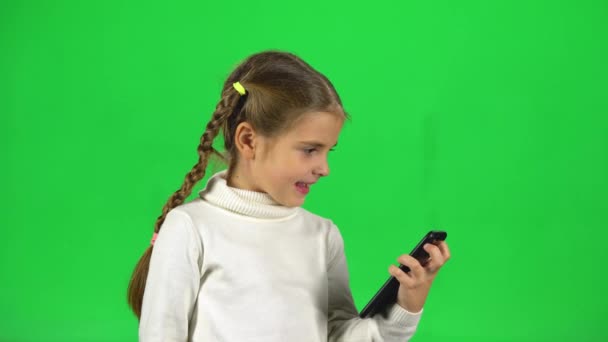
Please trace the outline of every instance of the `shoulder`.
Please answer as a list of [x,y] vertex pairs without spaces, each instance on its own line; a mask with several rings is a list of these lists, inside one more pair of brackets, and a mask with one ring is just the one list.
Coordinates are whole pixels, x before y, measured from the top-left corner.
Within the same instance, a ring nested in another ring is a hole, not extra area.
[[171,209],[166,215],[160,230],[159,235],[164,231],[170,230],[179,231],[184,235],[189,235],[190,238],[200,239],[199,223],[201,215],[200,203],[195,200],[177,206]]
[[311,212],[301,207],[298,208],[299,212],[303,219],[307,221],[309,224],[313,224],[322,227],[328,231],[332,229],[337,229],[336,224],[330,219]]
[[182,205],[171,209],[167,213],[160,228],[154,247],[155,253],[174,253],[174,251],[187,249],[188,251],[192,251],[192,255],[199,255],[202,251],[202,246],[196,242],[201,240],[191,217]]
[[308,221],[307,226],[317,226],[324,236],[327,250],[327,267],[330,268],[344,258],[344,241],[340,230],[335,222],[330,219],[313,213],[303,208],[299,208],[301,216]]
[[340,230],[337,225],[332,219],[321,216],[311,212],[303,208],[298,208],[301,212],[302,217],[307,220],[309,225],[317,227],[322,230],[326,237],[326,240],[329,247],[331,250],[341,249],[343,244],[343,239]]
[[170,210],[177,212],[181,215],[187,216],[194,226],[197,226],[204,222],[210,218],[217,215],[217,211],[212,208],[199,198],[195,198],[195,199],[177,206]]

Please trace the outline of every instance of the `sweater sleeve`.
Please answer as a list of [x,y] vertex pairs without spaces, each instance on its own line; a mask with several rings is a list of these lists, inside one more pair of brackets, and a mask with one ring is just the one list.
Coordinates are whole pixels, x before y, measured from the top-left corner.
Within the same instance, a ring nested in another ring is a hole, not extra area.
[[201,241],[188,214],[175,208],[168,212],[157,237],[152,252],[142,305],[141,317],[139,324],[139,342],[160,342],[187,341],[189,333],[189,323],[199,290],[200,278],[200,272],[203,258]]
[[395,303],[383,311],[371,317],[360,318],[354,303],[349,285],[349,277],[344,249],[343,239],[337,227],[333,223],[328,238],[328,321],[328,342],[406,342],[414,335],[423,310],[417,313],[411,313]]

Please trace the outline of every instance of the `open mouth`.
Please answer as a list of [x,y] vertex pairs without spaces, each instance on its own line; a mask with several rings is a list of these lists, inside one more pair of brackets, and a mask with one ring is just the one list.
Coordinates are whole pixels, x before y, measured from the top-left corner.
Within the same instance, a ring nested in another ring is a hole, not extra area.
[[307,194],[310,190],[310,184],[302,182],[297,182],[295,185],[297,190],[301,193],[303,194]]

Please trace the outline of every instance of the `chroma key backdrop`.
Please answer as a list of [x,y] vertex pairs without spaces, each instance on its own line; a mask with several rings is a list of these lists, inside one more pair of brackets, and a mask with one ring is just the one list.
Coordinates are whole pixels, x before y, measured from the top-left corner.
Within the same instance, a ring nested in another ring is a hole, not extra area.
[[[335,222],[343,234],[353,296],[360,311],[389,276],[388,267],[402,254],[408,254],[423,235],[431,229],[447,230],[452,259],[442,268],[432,287],[414,341],[607,341],[608,302],[606,277],[608,210],[608,4],[604,1],[317,1],[71,1],[5,1],[0,4],[0,124],[2,211],[0,242],[0,342],[137,341],[137,320],[127,306],[126,291],[133,267],[150,242],[155,221],[169,196],[176,191],[198,157],[195,148],[218,101],[224,79],[247,55],[271,48],[295,53],[331,79],[352,119],[344,127],[336,150],[329,155],[331,174],[312,187],[303,207]],[[224,167],[215,162],[189,198],[195,198],[211,173]]]

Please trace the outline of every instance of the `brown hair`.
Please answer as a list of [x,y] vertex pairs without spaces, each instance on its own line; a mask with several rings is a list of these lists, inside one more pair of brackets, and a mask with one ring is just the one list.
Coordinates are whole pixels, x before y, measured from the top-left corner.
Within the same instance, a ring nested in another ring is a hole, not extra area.
[[[168,212],[183,203],[190,194],[194,185],[203,178],[210,156],[215,155],[228,164],[228,178],[237,160],[238,154],[233,142],[235,130],[239,123],[246,121],[262,136],[275,137],[289,129],[307,112],[328,112],[350,118],[343,108],[340,98],[329,80],[297,56],[291,53],[277,50],[268,50],[251,55],[235,68],[225,81],[221,94],[221,98],[201,138],[198,148],[199,160],[187,174],[181,187],[169,198],[155,224],[154,233],[159,231]],[[140,320],[143,297],[153,246],[147,248],[135,267],[128,289],[127,300],[135,314]],[[211,144],[221,128],[223,133],[225,154],[220,153]],[[246,90],[246,94],[241,96],[232,85],[238,81]]]

